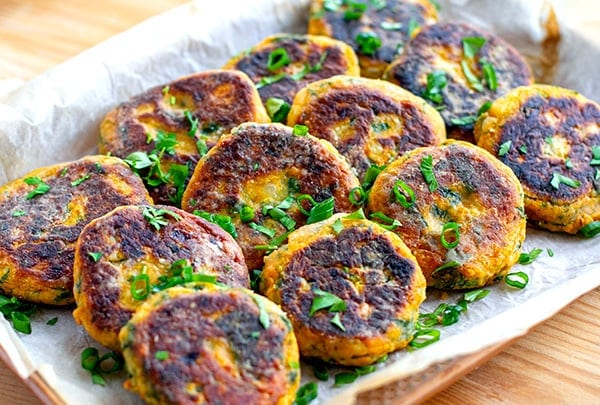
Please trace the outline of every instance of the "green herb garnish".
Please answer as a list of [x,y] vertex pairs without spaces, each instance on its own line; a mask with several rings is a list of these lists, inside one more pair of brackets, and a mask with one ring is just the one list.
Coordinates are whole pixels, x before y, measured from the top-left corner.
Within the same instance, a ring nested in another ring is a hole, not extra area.
[[472,125],[477,120],[477,116],[463,116],[465,117],[455,118],[451,118],[450,120],[453,125],[463,126]]
[[559,189],[560,184],[564,184],[569,187],[574,188],[578,188],[581,184],[581,182],[575,179],[570,178],[561,174],[554,172],[550,183],[553,188],[558,189]]
[[294,403],[296,405],[306,405],[318,397],[318,385],[314,382],[308,382],[299,388],[296,393],[296,397]]
[[395,230],[397,227],[401,226],[401,224],[399,220],[392,218],[388,216],[382,212],[375,212],[370,215],[371,219],[376,220],[378,220],[379,225],[385,229],[391,231]]
[[463,53],[465,57],[471,59],[475,57],[475,56],[483,46],[486,42],[486,39],[482,37],[464,37],[462,40]]
[[0,294],[0,311],[7,320],[12,323],[13,328],[17,331],[24,334],[31,334],[31,327],[30,318],[37,308],[34,304],[20,302],[16,297],[9,298]]
[[164,350],[160,350],[156,352],[155,353],[155,359],[160,361],[164,361],[169,359],[169,352]]
[[367,8],[367,4],[353,1],[345,0],[344,3],[348,6],[344,14],[344,20],[348,21],[360,19],[361,16],[363,15]]
[[36,187],[34,190],[29,192],[26,197],[27,200],[33,199],[34,197],[45,194],[50,190],[50,186],[43,182],[40,177],[37,176],[33,177],[28,177],[24,179],[24,182],[29,185],[35,185]]
[[237,238],[237,232],[234,225],[233,226],[232,218],[226,215],[209,213],[205,211],[194,210],[193,214],[198,216],[208,221],[216,224],[230,234],[233,238]]
[[407,35],[409,39],[412,38],[414,33],[420,26],[419,22],[414,18],[411,18],[409,21],[407,29]]
[[492,63],[486,61],[482,61],[482,70],[484,79],[487,84],[489,89],[493,91],[496,90],[498,85],[497,80],[496,71]]
[[100,252],[88,252],[88,254],[94,262],[98,262],[102,256],[102,253]]
[[88,173],[88,174],[83,175],[70,183],[72,187],[75,187],[79,185],[90,178],[91,176],[92,175]]
[[[458,244],[460,239],[460,235],[459,224],[455,222],[446,222],[443,226],[440,236],[440,241],[445,248],[450,249],[455,248]],[[446,235],[449,231],[451,235],[451,239],[449,242],[446,238]]]
[[467,80],[473,89],[474,89],[479,92],[483,91],[483,86],[481,82],[477,76],[472,72],[467,61],[462,59],[461,63],[461,67],[464,74]]
[[433,169],[434,165],[433,164],[433,158],[430,154],[422,159],[420,165],[420,169],[424,179],[427,184],[429,188],[430,192],[434,192],[438,188],[438,183],[435,177]]
[[443,101],[442,90],[446,87],[447,83],[446,73],[443,71],[435,71],[428,74],[427,77],[427,81],[426,90],[422,94],[423,97],[437,104],[441,104]]
[[304,125],[300,125],[296,124],[298,125],[294,125],[293,130],[293,134],[296,136],[304,136],[308,134],[308,127]]
[[516,272],[510,273],[505,275],[504,280],[506,284],[512,287],[520,289],[524,289],[527,285],[529,281],[529,278],[527,274],[523,272]]
[[512,141],[509,140],[500,145],[500,147],[498,151],[498,156],[501,157],[506,155],[510,149],[512,145]]
[[528,253],[521,253],[519,257],[519,264],[523,265],[527,265],[533,263],[542,252],[542,249],[538,248],[534,248]]
[[267,66],[268,71],[274,71],[284,66],[288,65],[291,61],[288,54],[286,49],[281,47],[275,49],[269,53],[268,57]]
[[396,201],[404,208],[410,208],[415,204],[416,200],[416,196],[414,190],[404,181],[399,179],[393,184],[392,191]]
[[273,122],[285,122],[291,107],[289,103],[282,99],[273,97],[267,99],[265,106],[268,114]]
[[587,238],[592,238],[600,234],[600,221],[594,221],[590,223],[581,228],[579,231],[580,234]]
[[318,311],[323,309],[327,309],[331,312],[341,312],[346,310],[346,303],[344,300],[333,294],[316,288],[313,291],[314,296],[309,313],[309,316],[313,316],[314,313]]
[[158,209],[154,207],[150,206],[144,206],[142,213],[144,219],[153,227],[158,231],[163,226],[168,224],[167,216],[173,219],[178,222],[181,218],[179,215],[172,211],[167,209]]
[[377,50],[381,47],[382,43],[381,38],[376,34],[372,32],[362,32],[355,36],[355,40],[359,48],[359,52],[365,55],[371,56],[375,54]]

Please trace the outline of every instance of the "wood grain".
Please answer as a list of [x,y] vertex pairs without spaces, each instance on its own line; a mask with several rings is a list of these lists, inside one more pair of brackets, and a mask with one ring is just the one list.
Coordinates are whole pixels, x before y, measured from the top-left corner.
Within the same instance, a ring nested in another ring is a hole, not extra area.
[[[366,404],[421,402],[430,397],[425,404],[536,403],[589,404],[600,402],[600,287],[579,299],[495,356],[502,347],[493,347],[484,352],[435,366],[425,375],[415,379],[402,380],[360,396],[359,403]],[[27,80],[49,68],[151,16],[186,2],[185,0],[67,0],[0,0],[0,79],[13,78]],[[41,403],[29,389],[4,364],[0,364],[0,404],[36,405]],[[476,364],[480,367],[469,372]]]

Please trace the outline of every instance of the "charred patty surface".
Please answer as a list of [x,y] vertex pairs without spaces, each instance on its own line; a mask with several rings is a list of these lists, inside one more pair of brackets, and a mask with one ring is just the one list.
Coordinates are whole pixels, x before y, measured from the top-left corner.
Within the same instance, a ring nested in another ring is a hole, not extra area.
[[174,284],[194,280],[194,273],[214,277],[216,281],[230,286],[249,287],[249,278],[241,250],[230,235],[217,226],[185,211],[167,206],[123,206],[89,223],[83,230],[77,242],[74,267],[75,287],[74,291],[77,308],[74,312],[75,320],[82,324],[91,336],[106,346],[118,349],[118,331],[150,294]]
[[448,136],[473,142],[473,124],[481,107],[487,102],[495,99],[515,87],[532,84],[533,78],[531,71],[524,59],[512,46],[493,34],[463,23],[438,23],[423,28],[415,38],[410,41],[404,53],[389,66],[384,75],[385,78],[428,100],[433,106],[439,109],[448,129]]
[[445,128],[443,120],[436,110],[419,97],[395,85],[385,81],[345,76],[337,76],[312,83],[298,93],[288,116],[288,125],[302,124],[308,127],[311,134],[329,141],[344,155],[361,179],[371,165],[384,166],[405,152],[418,147],[439,144],[445,140]]
[[525,235],[526,220],[523,211],[523,192],[518,180],[510,170],[486,151],[471,144],[459,141],[448,141],[441,146],[419,148],[406,154],[387,167],[377,178],[369,195],[368,209],[371,213],[380,212],[402,223],[395,230],[415,255],[431,288],[458,289],[479,287],[493,282],[497,276],[504,274],[517,261]]
[[[183,77],[165,85],[153,88],[123,103],[107,114],[100,127],[100,153],[108,153],[126,159],[143,177],[156,203],[178,206],[187,181],[191,175],[199,158],[216,143],[219,137],[243,122],[271,122],[251,81],[244,73],[235,71],[212,70]],[[156,169],[152,165],[152,154],[161,162]]]
[[113,157],[91,156],[76,161],[38,169],[0,187],[0,230],[2,234],[0,241],[0,292],[28,301],[53,305],[65,305],[73,302],[73,264],[75,243],[83,227],[92,220],[107,213],[117,206],[129,204],[146,204],[152,202],[141,180],[122,160]]
[[479,145],[494,154],[515,173],[523,186],[525,197],[525,207],[528,218],[531,222],[549,230],[576,233],[585,227],[600,220],[600,105],[573,91],[553,86],[536,85],[515,89],[493,103],[489,111],[481,116],[475,126],[475,136]]
[[141,307],[119,334],[127,367],[132,377],[125,383],[127,388],[138,393],[150,404],[244,403],[269,404],[292,404],[300,379],[299,358],[297,345],[290,324],[285,315],[276,305],[264,298],[243,289],[223,289],[209,284],[196,289],[175,287],[155,295]]
[[277,98],[291,104],[296,93],[307,84],[314,81],[341,74],[359,76],[358,60],[352,48],[343,42],[326,37],[307,35],[299,35],[279,34],[267,38],[246,52],[235,57],[226,64],[223,68],[241,70],[249,76],[256,85],[264,104],[271,98]]
[[[305,356],[318,358],[325,361],[347,365],[365,365],[375,361],[389,352],[405,347],[411,339],[420,304],[425,296],[425,281],[416,259],[398,236],[365,219],[354,219],[346,214],[338,214],[328,220],[300,228],[291,234],[288,243],[265,258],[265,267],[262,274],[261,291],[282,307],[292,321],[301,352]],[[323,307],[318,303],[324,300],[334,303]]]
[[[350,44],[358,56],[362,76],[373,78],[379,78],[389,63],[401,54],[408,40],[417,33],[420,27],[431,24],[437,21],[437,13],[432,3],[427,0],[399,0],[356,2],[333,2],[321,0],[312,0],[311,5],[308,29],[309,34],[329,36]],[[377,39],[382,43],[373,49],[369,46],[361,45],[370,36]]]
[[[285,241],[285,234],[294,228],[305,223],[307,216],[298,208],[297,198],[308,194],[316,204],[332,198],[335,213],[354,210],[348,198],[350,190],[360,185],[347,162],[328,142],[309,135],[295,135],[292,128],[279,124],[242,124],[229,135],[222,137],[215,147],[200,161],[183,196],[182,205],[186,211],[222,215],[227,216],[236,229],[237,241],[242,248],[249,269],[262,268],[265,251],[259,247],[272,245],[274,239],[283,238],[279,243]],[[280,219],[283,215],[294,221]],[[304,206],[304,211],[308,210],[310,206]]]

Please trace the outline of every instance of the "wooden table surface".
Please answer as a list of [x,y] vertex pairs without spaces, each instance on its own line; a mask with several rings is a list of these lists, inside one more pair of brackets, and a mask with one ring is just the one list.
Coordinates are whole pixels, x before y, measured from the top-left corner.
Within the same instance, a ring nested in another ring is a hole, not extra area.
[[[523,403],[600,404],[600,287],[575,301],[549,320],[538,326],[504,350],[443,390],[434,394],[426,403],[430,404]],[[0,0],[0,79],[16,79],[27,80],[89,47],[149,17],[186,2],[181,0]],[[41,403],[31,392],[5,365],[0,363],[0,404],[36,404]]]

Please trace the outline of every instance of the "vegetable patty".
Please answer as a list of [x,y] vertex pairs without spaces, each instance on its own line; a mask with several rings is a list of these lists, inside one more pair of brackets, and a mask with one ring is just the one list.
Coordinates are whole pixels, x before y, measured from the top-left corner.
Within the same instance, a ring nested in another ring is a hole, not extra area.
[[129,204],[146,204],[152,202],[140,178],[121,160],[115,157],[89,156],[76,161],[37,169],[0,187],[0,275],[0,292],[28,301],[53,305],[65,305],[73,303],[73,266],[75,243],[83,227],[92,220],[110,211],[117,206]]
[[92,337],[102,344],[115,350],[119,349],[118,332],[149,295],[173,285],[207,278],[230,286],[249,287],[249,275],[240,249],[231,236],[217,226],[185,211],[173,207],[144,205],[120,207],[88,224],[83,230],[77,242],[74,265],[75,286],[74,291],[77,308],[73,314],[76,321],[81,324]]
[[368,220],[359,218],[354,214],[338,214],[325,221],[302,227],[290,234],[288,243],[265,258],[265,267],[262,274],[261,291],[272,300],[281,306],[291,319],[302,355],[344,365],[361,366],[372,363],[388,353],[406,346],[412,338],[419,307],[425,296],[425,280],[417,261],[408,248],[397,235]]
[[283,312],[272,302],[247,290],[237,288],[227,289],[208,284],[193,288],[174,287],[155,295],[141,306],[119,335],[127,368],[132,377],[125,383],[126,388],[136,392],[149,404],[196,404],[200,403],[265,404],[292,404],[300,379],[300,370],[298,348],[290,323]]
[[479,145],[494,154],[515,173],[523,186],[525,197],[525,209],[529,220],[543,228],[574,234],[580,232],[587,236],[597,235],[600,228],[600,105],[573,91],[553,86],[536,85],[515,89],[493,103],[490,109],[476,123],[475,136]]
[[526,221],[524,213],[523,191],[516,177],[508,168],[486,151],[470,143],[459,141],[448,141],[441,146],[419,148],[409,152],[388,166],[375,180],[369,196],[368,208],[371,213],[380,212],[401,223],[395,230],[415,255],[427,280],[428,286],[443,289],[456,289],[475,288],[491,283],[504,274],[517,262],[525,236]]

